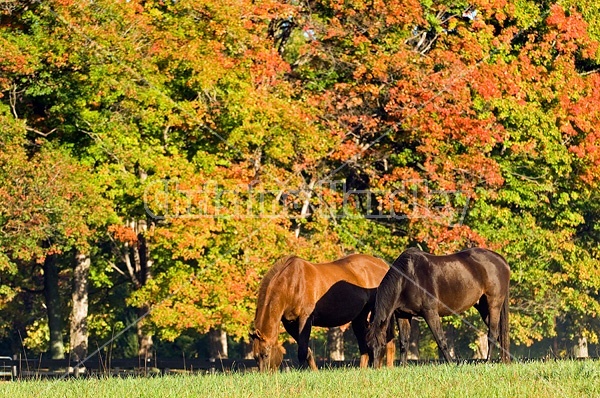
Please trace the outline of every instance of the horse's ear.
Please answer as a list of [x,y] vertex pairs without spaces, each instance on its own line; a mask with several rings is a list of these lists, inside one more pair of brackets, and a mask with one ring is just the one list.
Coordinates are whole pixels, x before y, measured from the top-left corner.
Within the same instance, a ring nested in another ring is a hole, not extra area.
[[249,335],[252,339],[255,339],[264,340],[264,339],[261,333],[258,329],[255,329],[253,333],[252,331]]

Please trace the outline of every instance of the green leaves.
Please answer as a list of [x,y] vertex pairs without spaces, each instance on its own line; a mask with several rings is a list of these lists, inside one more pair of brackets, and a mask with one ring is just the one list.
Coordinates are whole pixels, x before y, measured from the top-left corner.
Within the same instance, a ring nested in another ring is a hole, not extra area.
[[[597,6],[591,2],[492,1],[475,3],[439,1],[336,2],[284,3],[272,1],[98,1],[90,2],[49,1],[3,15],[0,21],[0,236],[0,275],[12,281],[0,286],[0,306],[12,300],[25,282],[19,272],[50,253],[89,248],[98,261],[91,273],[95,286],[109,288],[111,300],[131,295],[131,306],[156,305],[150,320],[170,341],[190,327],[202,332],[216,324],[241,337],[252,317],[256,288],[263,272],[279,257],[293,252],[315,261],[329,260],[355,250],[395,258],[407,245],[418,244],[439,254],[481,244],[502,251],[513,267],[513,325],[517,341],[527,344],[555,333],[556,323],[573,316],[580,331],[593,339],[592,319],[597,310],[597,277],[600,210],[597,191],[600,173],[598,63]],[[120,291],[128,271],[125,259],[141,240],[130,224],[148,219],[144,234],[153,266],[145,284],[131,282]],[[294,23],[288,42],[279,50],[268,32],[269,22],[277,18]],[[105,336],[118,312],[99,300],[95,304],[98,335]],[[373,194],[370,209],[344,195],[354,189]],[[146,211],[154,209],[165,218],[154,219]],[[375,214],[396,215],[381,219],[366,217]]]

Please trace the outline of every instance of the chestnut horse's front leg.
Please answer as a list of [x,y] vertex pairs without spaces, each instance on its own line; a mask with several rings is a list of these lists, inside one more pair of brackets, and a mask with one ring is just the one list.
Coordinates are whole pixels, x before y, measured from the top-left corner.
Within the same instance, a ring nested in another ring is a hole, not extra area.
[[318,370],[314,356],[311,349],[309,347],[309,342],[312,325],[312,319],[309,319],[304,322],[299,322],[299,324],[304,324],[303,328],[296,339],[298,344],[298,359],[301,366],[307,365],[313,370]]

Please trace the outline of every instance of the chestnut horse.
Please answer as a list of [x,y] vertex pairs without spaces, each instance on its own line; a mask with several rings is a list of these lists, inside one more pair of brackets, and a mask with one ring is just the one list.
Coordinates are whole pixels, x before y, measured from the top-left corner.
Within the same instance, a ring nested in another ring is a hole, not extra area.
[[480,248],[473,248],[449,255],[439,256],[432,255],[415,248],[409,248],[396,259],[383,279],[378,289],[371,328],[368,332],[367,340],[374,353],[375,367],[379,367],[378,353],[382,351],[385,338],[384,333],[387,329],[394,314],[397,319],[404,319],[403,325],[399,321],[401,354],[404,362],[405,354],[401,351],[406,348],[410,329],[410,319],[414,316],[422,316],[428,325],[446,361],[452,361],[441,325],[440,317],[463,312],[473,306],[477,309],[489,329],[488,334],[489,345],[488,360],[492,357],[493,347],[498,339],[500,344],[500,355],[503,362],[510,362],[509,345],[508,310],[510,268],[505,259],[500,255],[492,251]]
[[[260,371],[277,369],[283,360],[283,348],[278,344],[279,326],[281,321],[285,329],[298,343],[298,358],[301,365],[316,370],[317,367],[308,343],[312,326],[329,327],[341,326],[351,322],[353,331],[357,338],[361,356],[360,367],[367,367],[369,362],[369,350],[366,343],[367,319],[375,303],[376,289],[389,268],[385,261],[368,255],[354,254],[329,263],[314,264],[295,256],[289,256],[277,261],[264,277],[260,286],[254,324],[254,330],[251,334],[253,354],[258,363]],[[388,366],[392,366],[395,352],[392,327],[384,339],[388,344]]]

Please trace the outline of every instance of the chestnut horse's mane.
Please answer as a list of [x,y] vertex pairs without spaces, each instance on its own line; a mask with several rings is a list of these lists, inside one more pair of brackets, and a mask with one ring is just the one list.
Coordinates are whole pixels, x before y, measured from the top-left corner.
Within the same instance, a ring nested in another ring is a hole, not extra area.
[[271,282],[275,275],[276,275],[289,264],[292,259],[297,258],[298,257],[294,255],[289,255],[282,258],[275,262],[275,263],[264,276],[261,282],[258,295],[258,301],[259,305],[263,304],[265,300],[268,288]]

